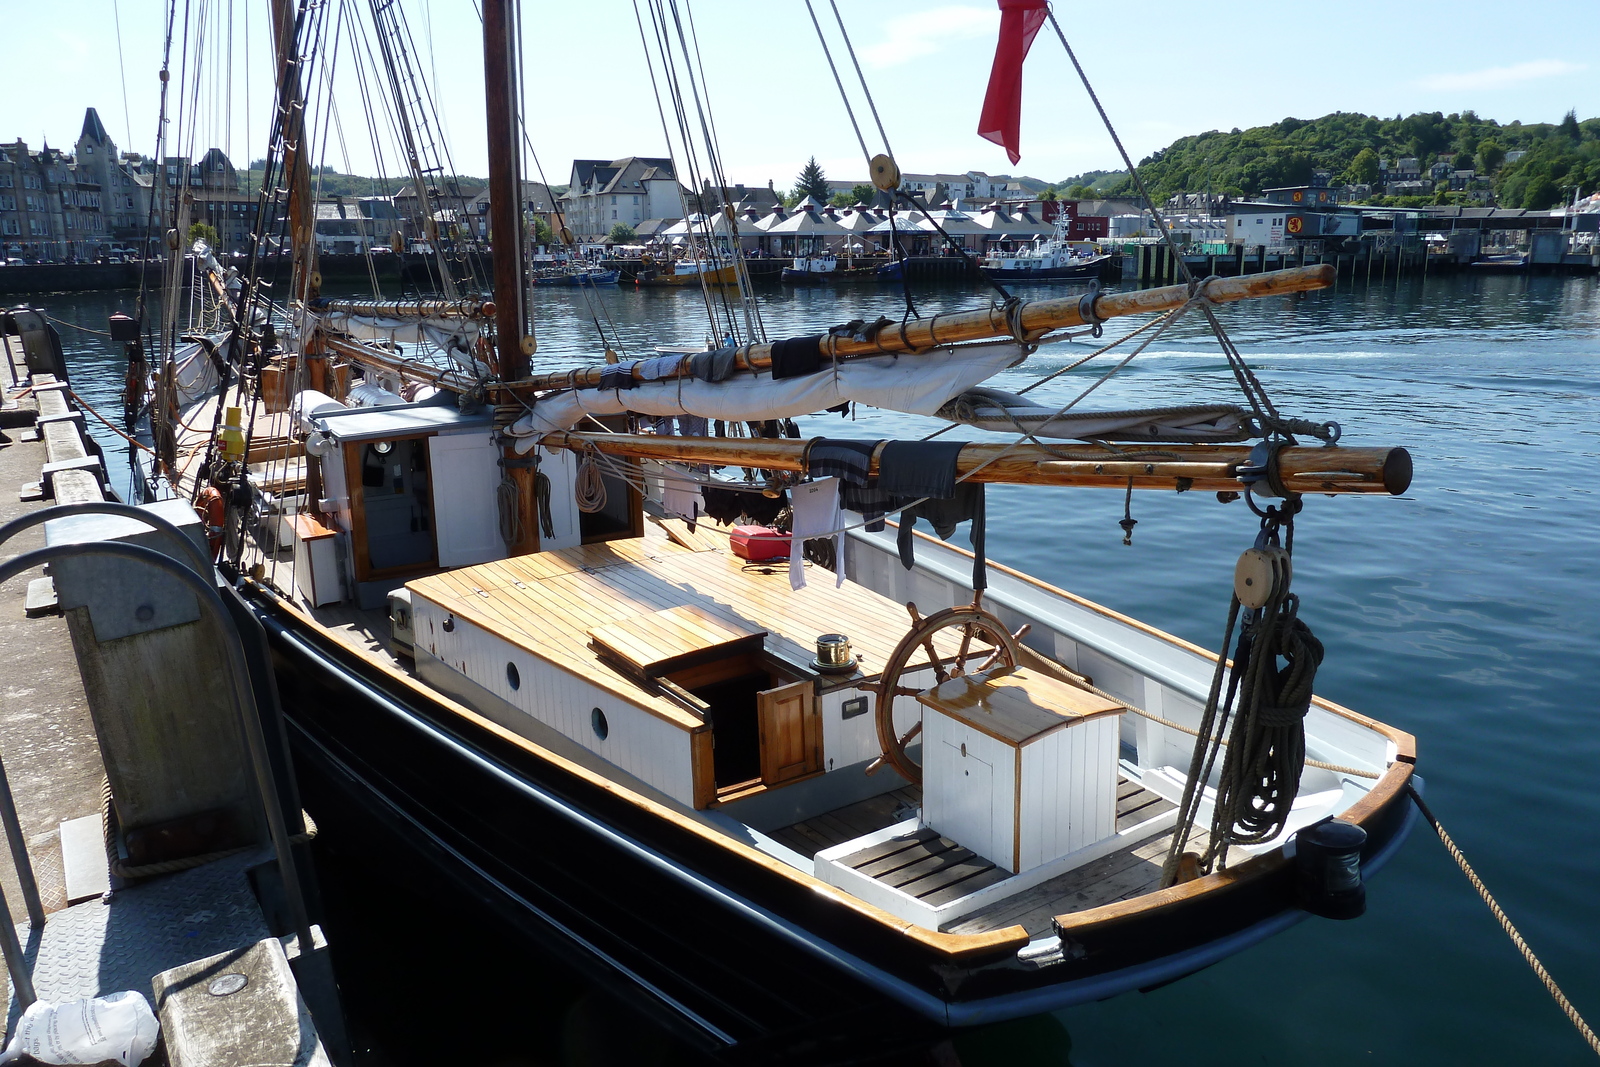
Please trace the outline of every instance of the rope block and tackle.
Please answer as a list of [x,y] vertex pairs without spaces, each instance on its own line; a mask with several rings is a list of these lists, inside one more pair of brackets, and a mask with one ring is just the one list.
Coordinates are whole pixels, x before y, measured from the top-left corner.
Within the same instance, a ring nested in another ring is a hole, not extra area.
[[[1207,850],[1196,862],[1202,873],[1226,868],[1228,849],[1235,844],[1255,844],[1270,840],[1283,830],[1298,792],[1305,759],[1304,719],[1312,699],[1315,676],[1324,656],[1324,647],[1299,616],[1300,598],[1291,592],[1293,519],[1301,504],[1298,498],[1265,510],[1255,544],[1238,559],[1222,649],[1202,716],[1171,848],[1163,871],[1163,885],[1175,884],[1203,797],[1203,789],[1221,749],[1227,748],[1216,790]],[[1227,654],[1236,623],[1240,630],[1230,669]]]

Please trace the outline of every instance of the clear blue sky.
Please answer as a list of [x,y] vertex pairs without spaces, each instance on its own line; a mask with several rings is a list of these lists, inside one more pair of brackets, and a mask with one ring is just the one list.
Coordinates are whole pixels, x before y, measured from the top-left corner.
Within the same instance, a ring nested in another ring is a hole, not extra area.
[[[1600,61],[1594,48],[1597,0],[1541,0],[1524,8],[1480,0],[1410,3],[1346,0],[1304,20],[1280,0],[1237,0],[1199,8],[1190,0],[1150,0],[1136,5],[1057,5],[1058,15],[1135,160],[1182,135],[1344,110],[1383,114],[1472,109],[1487,119],[1554,122],[1571,107],[1583,118],[1600,115]],[[1052,181],[1089,169],[1116,167],[1116,155],[1047,26],[1027,63],[1021,164],[1013,169],[1000,149],[974,135],[998,19],[993,3],[910,0],[838,0],[903,170],[1025,173]],[[789,186],[808,155],[815,155],[831,178],[861,178],[866,172],[802,0],[692,0],[714,112],[732,181]],[[91,104],[122,148],[149,152],[154,148],[164,3],[159,0],[75,0],[68,4],[6,0],[7,55],[0,63],[0,137],[70,147]],[[566,181],[571,158],[661,154],[664,145],[630,0],[526,1],[531,136],[552,183]],[[209,102],[192,132],[201,150],[216,144],[238,161],[263,155],[268,92],[266,0],[189,0],[192,28],[204,12],[211,49],[201,97]],[[461,172],[484,174],[481,37],[471,0],[402,0],[417,35],[428,37],[452,154]],[[333,91],[346,137],[330,137],[325,162],[365,173],[374,164],[345,40]],[[367,0],[329,0],[363,14]],[[812,0],[825,24],[832,17],[825,0]]]

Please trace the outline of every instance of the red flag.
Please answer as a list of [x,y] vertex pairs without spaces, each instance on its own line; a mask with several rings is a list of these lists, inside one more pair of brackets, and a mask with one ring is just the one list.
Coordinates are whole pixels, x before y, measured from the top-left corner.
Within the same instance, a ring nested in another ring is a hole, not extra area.
[[1004,146],[1012,165],[1019,162],[1021,96],[1023,64],[1036,35],[1044,23],[1048,13],[1046,0],[998,0],[1001,18],[998,40],[990,78],[977,132],[982,137]]

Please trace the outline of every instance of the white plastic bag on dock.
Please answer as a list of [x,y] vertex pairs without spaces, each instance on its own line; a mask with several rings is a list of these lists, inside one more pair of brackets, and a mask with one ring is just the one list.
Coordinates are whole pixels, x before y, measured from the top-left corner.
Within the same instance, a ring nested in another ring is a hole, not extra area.
[[0,1057],[0,1063],[9,1063],[26,1054],[45,1064],[82,1064],[116,1060],[126,1067],[136,1067],[155,1049],[160,1025],[145,998],[137,992],[125,991],[106,996],[57,1003],[38,1000],[23,1013],[14,1036]]

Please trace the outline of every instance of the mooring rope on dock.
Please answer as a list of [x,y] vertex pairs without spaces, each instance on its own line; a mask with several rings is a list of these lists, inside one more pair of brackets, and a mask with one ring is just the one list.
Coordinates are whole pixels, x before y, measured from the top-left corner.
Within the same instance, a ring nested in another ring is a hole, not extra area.
[[99,412],[72,389],[68,388],[67,392],[77,403],[113,432],[135,447],[154,454],[154,450],[151,446],[139,441],[112,423],[109,419]]
[[1461,870],[1540,981],[1592,1050],[1600,1056],[1600,1038],[1584,1019],[1541,962],[1468,862],[1462,852],[1434,815],[1412,784],[1407,783],[1407,792]]

